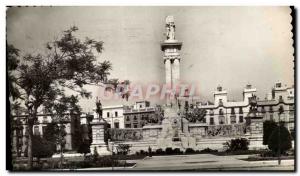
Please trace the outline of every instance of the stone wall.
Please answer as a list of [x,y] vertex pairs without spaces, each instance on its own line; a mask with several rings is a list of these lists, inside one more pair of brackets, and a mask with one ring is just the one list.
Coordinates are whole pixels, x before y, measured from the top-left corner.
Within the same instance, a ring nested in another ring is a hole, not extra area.
[[[224,143],[232,139],[239,138],[246,138],[250,140],[249,149],[257,149],[266,148],[267,146],[262,145],[262,134],[258,135],[257,134],[253,135],[247,134],[245,128],[246,128],[245,124],[219,125],[209,125],[202,123],[196,124],[189,124],[188,127],[189,133],[185,134],[181,137],[181,141],[172,141],[172,139],[166,138],[166,139],[161,137],[162,129],[162,125],[143,126],[143,128],[135,129],[113,129],[115,135],[112,139],[109,145],[111,150],[117,145],[121,143],[131,145],[130,153],[140,152],[140,150],[148,151],[149,146],[154,151],[160,148],[164,149],[168,147],[179,148],[183,151],[187,148],[192,148],[195,150],[202,150],[208,148],[215,150],[222,151],[224,150]],[[162,145],[161,142],[167,143],[169,145]],[[126,133],[128,134],[125,140],[124,136]],[[131,136],[140,136],[135,138]]]

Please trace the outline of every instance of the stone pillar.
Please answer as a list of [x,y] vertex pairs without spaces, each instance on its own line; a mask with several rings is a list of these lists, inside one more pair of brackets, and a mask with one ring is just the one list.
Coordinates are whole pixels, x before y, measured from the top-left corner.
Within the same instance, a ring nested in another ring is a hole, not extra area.
[[172,81],[171,78],[172,80],[171,73],[172,75],[171,71],[172,73],[171,63],[169,59],[166,59],[165,62],[165,73],[166,81],[166,85],[171,87],[171,83]]
[[99,155],[111,155],[111,153],[108,149],[108,147],[105,141],[105,137],[104,133],[106,128],[106,121],[103,119],[96,118],[91,122],[92,128],[92,143],[90,147],[91,153],[94,154],[95,150],[96,150]]
[[177,86],[178,83],[179,85],[180,77],[180,63],[179,59],[175,59],[172,65],[172,84],[173,86]]

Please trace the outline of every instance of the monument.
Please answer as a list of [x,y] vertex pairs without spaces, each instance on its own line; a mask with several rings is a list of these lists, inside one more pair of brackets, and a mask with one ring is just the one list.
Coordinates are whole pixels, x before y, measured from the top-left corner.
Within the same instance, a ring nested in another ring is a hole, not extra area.
[[255,149],[264,148],[263,143],[263,117],[262,115],[258,113],[257,106],[257,100],[256,96],[253,96],[249,98],[250,108],[249,112],[246,118],[246,131],[247,129],[246,135],[250,141],[249,149]]
[[166,19],[166,39],[161,44],[161,49],[164,53],[163,57],[164,61],[165,69],[166,85],[169,91],[166,98],[166,104],[164,108],[164,119],[162,122],[162,131],[160,137],[157,142],[159,147],[164,148],[168,147],[179,148],[184,149],[189,147],[193,148],[196,144],[195,138],[191,137],[188,131],[188,121],[184,118],[180,116],[180,113],[177,100],[179,90],[180,76],[180,61],[181,57],[179,52],[182,46],[182,42],[179,42],[175,37],[175,22],[173,16],[168,16]]
[[107,123],[102,117],[102,105],[100,101],[97,97],[96,104],[96,109],[94,109],[96,113],[91,123],[92,133],[92,143],[90,147],[90,150],[92,154],[95,154],[96,151],[99,155],[111,155],[111,153],[108,149],[108,147],[105,140],[105,132],[107,124]]

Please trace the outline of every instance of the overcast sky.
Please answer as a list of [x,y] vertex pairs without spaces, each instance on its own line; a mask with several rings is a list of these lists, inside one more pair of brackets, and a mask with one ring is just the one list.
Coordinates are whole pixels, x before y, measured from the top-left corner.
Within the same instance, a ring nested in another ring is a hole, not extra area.
[[[7,42],[18,48],[24,53],[40,52],[46,42],[52,40],[64,30],[73,25],[79,26],[78,37],[88,37],[103,41],[105,50],[98,58],[99,62],[105,59],[112,61],[113,67],[111,78],[129,79],[134,84],[164,83],[164,69],[160,42],[165,39],[165,19],[167,15],[174,15],[176,27],[176,38],[183,42],[181,66],[181,81],[195,84],[199,95],[203,101],[213,99],[213,92],[219,84],[226,88],[230,100],[241,100],[243,90],[246,84],[250,83],[257,88],[259,97],[264,98],[276,81],[281,81],[289,86],[293,85],[293,55],[290,8],[286,7],[35,7],[9,8],[7,14]],[[94,100],[85,100],[80,102],[85,111],[90,111],[94,104]],[[95,98],[99,93],[99,87],[89,87]],[[117,104],[111,101],[102,103],[106,105]]]

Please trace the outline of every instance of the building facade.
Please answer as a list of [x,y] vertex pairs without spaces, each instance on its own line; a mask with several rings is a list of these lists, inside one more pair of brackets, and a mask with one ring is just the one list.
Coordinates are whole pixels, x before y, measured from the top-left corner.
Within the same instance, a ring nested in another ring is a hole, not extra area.
[[141,128],[145,125],[151,123],[160,123],[162,119],[161,114],[160,116],[161,108],[158,106],[150,106],[150,102],[148,101],[138,101],[140,102],[136,102],[132,107],[128,107],[124,110],[124,114],[125,128]]
[[124,120],[124,114],[123,116],[125,106],[123,105],[117,105],[115,106],[105,106],[101,108],[103,108],[102,115],[102,116],[107,123],[109,128],[123,128],[125,127]]
[[[198,102],[194,103],[197,107],[206,110],[206,114],[203,122],[209,125],[235,124],[240,123],[245,123],[248,114],[250,109],[249,98],[255,95],[256,91],[257,90],[250,85],[247,85],[243,92],[243,101],[229,101],[227,95],[227,91],[220,86],[219,85],[214,93],[214,103],[202,103]],[[264,100],[257,100],[258,112],[261,116],[262,115],[264,120],[273,120],[276,122],[280,121],[284,121],[286,126],[290,131],[294,131],[294,118],[295,114],[294,107],[294,88],[292,87],[282,86],[282,83],[276,83],[271,92]],[[190,98],[186,98],[185,101],[191,102]],[[283,112],[279,113],[279,108],[282,108]]]
[[[24,115],[13,115],[13,118],[18,127],[14,128],[13,135],[13,152],[18,153],[23,155],[26,154],[28,142],[28,134],[27,115],[23,114]],[[66,134],[65,139],[65,144],[64,149],[67,150],[74,150],[76,147],[76,143],[74,140],[76,137],[76,129],[80,129],[80,116],[78,115],[73,115],[66,113],[62,125],[64,125]],[[38,135],[42,137],[45,134],[47,125],[52,122],[53,118],[53,114],[39,114],[37,115],[37,119],[35,122],[33,126],[33,135]]]

